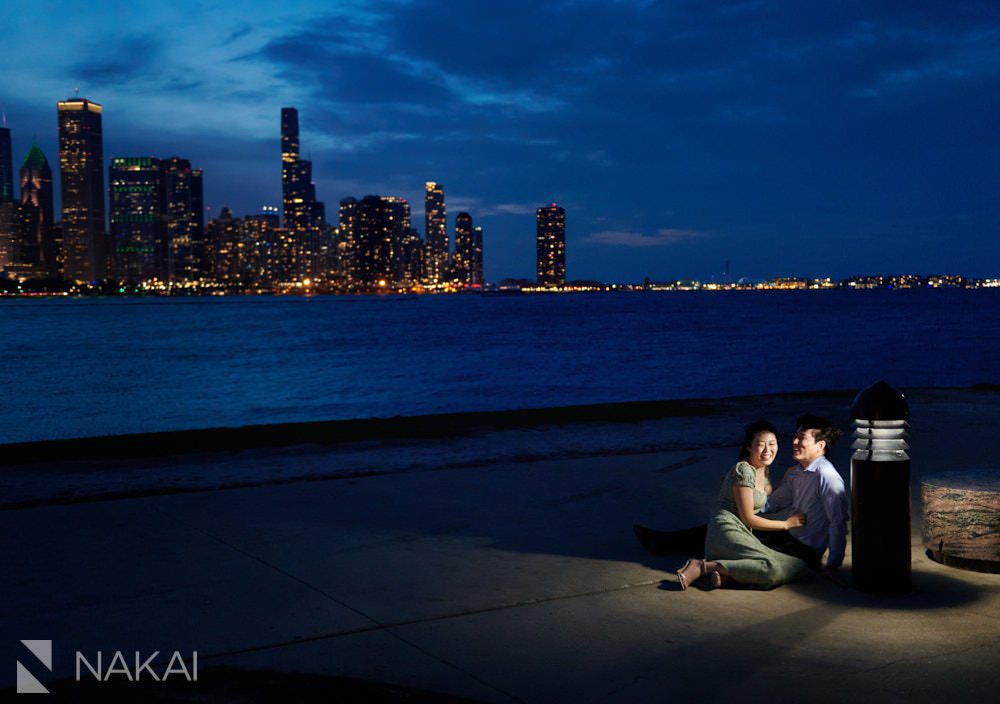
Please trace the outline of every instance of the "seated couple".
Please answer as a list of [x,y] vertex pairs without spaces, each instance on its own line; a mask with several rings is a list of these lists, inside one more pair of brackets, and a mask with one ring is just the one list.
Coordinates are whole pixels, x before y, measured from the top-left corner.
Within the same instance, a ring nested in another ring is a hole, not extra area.
[[703,541],[704,559],[691,559],[676,573],[681,590],[705,576],[713,588],[730,582],[765,589],[803,578],[822,567],[822,556],[826,553],[826,571],[833,580],[842,583],[833,573],[842,564],[845,554],[849,502],[843,480],[825,456],[842,433],[830,421],[813,415],[804,415],[798,419],[798,428],[792,444],[793,456],[798,464],[787,471],[778,486],[772,490],[768,471],[778,452],[777,430],[771,423],[761,420],[746,426],[739,462],[724,476],[716,510],[707,526],[672,532],[660,532],[638,525],[632,527],[643,546],[655,554],[674,554],[683,551],[701,552],[694,542]]

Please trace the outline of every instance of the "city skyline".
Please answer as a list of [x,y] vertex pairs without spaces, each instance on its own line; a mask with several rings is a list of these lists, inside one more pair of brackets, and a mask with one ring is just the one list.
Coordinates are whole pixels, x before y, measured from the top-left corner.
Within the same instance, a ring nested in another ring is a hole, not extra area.
[[[0,228],[0,270],[17,279],[45,276],[63,281],[54,292],[82,278],[66,271],[67,263],[80,271],[106,271],[107,284],[121,285],[120,293],[131,291],[191,292],[205,290],[251,293],[314,291],[329,293],[454,290],[484,286],[482,230],[464,210],[455,217],[453,251],[447,230],[446,203],[442,183],[425,182],[425,240],[411,225],[411,208],[406,198],[374,195],[340,200],[337,224],[326,221],[325,204],[317,199],[310,161],[301,159],[297,107],[281,107],[280,144],[283,219],[274,205],[238,218],[227,205],[204,226],[203,173],[181,157],[111,157],[108,169],[107,201],[94,202],[104,178],[96,166],[102,159],[102,105],[78,96],[57,103],[60,121],[60,181],[73,185],[68,222],[81,221],[90,232],[67,244],[63,221],[54,221],[52,172],[35,139],[20,171],[21,198],[13,199],[12,184],[0,183]],[[623,281],[568,280],[565,273],[565,209],[554,203],[536,209],[536,280],[504,277],[498,287],[530,291],[559,289],[567,291],[632,289],[667,290],[995,287],[1000,279],[967,277],[956,273],[919,274],[904,272],[858,275],[845,278],[789,276],[731,281],[728,259],[723,283],[690,279],[658,280],[645,277],[640,287]],[[12,180],[10,129],[0,127],[0,176]],[[96,224],[107,210],[109,228]],[[104,284],[88,290],[110,290]]]
[[[280,203],[273,116],[281,106],[294,105],[310,116],[301,137],[315,174],[317,199],[334,204],[346,196],[388,192],[418,203],[428,178],[447,184],[449,212],[470,211],[489,231],[486,279],[533,276],[535,208],[554,199],[573,214],[567,237],[567,278],[613,280],[692,278],[722,280],[727,259],[734,279],[789,275],[843,276],[890,271],[953,272],[975,277],[994,275],[1000,206],[993,202],[998,146],[996,137],[997,9],[983,2],[895,9],[869,3],[825,11],[767,2],[694,7],[674,4],[628,3],[488,8],[474,3],[454,9],[405,2],[261,7],[256,25],[238,23],[225,6],[177,14],[149,3],[119,14],[101,4],[68,14],[49,1],[40,21],[5,13],[3,34],[11,72],[3,102],[18,163],[35,136],[50,161],[56,153],[54,104],[79,87],[81,94],[104,105],[105,155],[183,154],[206,170],[205,204],[247,215]],[[460,23],[477,28],[477,53],[453,51],[434,39]],[[37,45],[42,35],[58,35],[69,50],[43,61],[17,48]],[[541,39],[544,26],[561,21],[573,29],[550,46]]]

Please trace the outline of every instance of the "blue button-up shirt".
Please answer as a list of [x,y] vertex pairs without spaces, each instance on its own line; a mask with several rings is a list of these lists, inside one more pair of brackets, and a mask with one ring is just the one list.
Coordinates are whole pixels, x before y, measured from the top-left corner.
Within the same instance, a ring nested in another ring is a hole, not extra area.
[[804,469],[799,465],[790,468],[768,499],[761,513],[778,512],[789,508],[794,513],[806,514],[806,526],[789,530],[791,534],[800,541],[816,550],[821,554],[829,549],[826,562],[828,567],[835,568],[840,566],[845,558],[847,523],[849,516],[849,501],[843,479],[825,456],[821,456]]

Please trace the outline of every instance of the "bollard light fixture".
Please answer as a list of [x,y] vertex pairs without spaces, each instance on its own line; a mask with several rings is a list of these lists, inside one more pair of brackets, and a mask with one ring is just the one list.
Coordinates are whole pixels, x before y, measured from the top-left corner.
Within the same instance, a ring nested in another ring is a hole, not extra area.
[[910,498],[910,458],[907,452],[909,409],[905,396],[894,389],[887,382],[880,381],[859,393],[851,406],[855,425],[851,473],[852,514],[851,519],[852,573],[854,586],[861,591],[879,594],[905,594],[911,590]]

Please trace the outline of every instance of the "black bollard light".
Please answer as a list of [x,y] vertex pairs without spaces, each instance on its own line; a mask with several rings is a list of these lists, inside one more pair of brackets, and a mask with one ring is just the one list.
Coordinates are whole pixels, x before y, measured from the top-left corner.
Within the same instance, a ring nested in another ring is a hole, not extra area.
[[853,584],[858,590],[876,594],[899,595],[911,591],[910,492],[910,459],[907,453],[908,404],[904,396],[884,381],[880,381],[858,394],[851,407],[856,426],[851,471],[852,515],[851,519],[852,569]]

